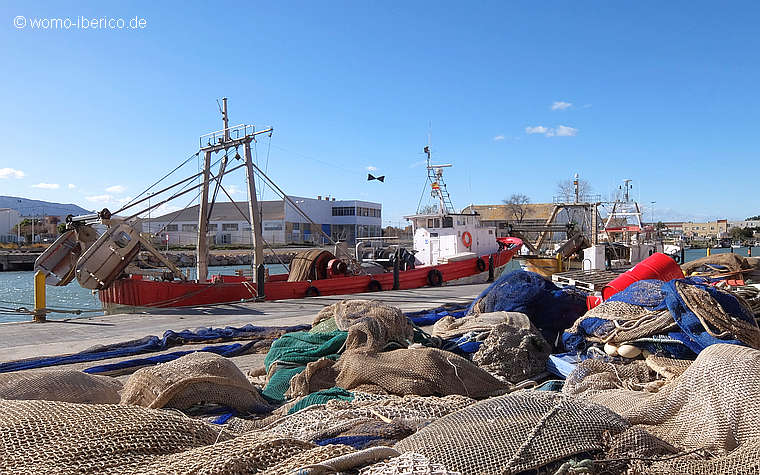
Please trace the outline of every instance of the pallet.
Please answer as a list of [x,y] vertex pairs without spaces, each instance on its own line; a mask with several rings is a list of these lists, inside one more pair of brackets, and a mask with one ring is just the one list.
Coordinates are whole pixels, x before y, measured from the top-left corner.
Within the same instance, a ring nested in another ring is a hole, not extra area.
[[626,268],[618,268],[620,269],[602,270],[575,270],[552,274],[552,281],[561,286],[573,286],[591,292],[601,291],[606,285],[628,269]]

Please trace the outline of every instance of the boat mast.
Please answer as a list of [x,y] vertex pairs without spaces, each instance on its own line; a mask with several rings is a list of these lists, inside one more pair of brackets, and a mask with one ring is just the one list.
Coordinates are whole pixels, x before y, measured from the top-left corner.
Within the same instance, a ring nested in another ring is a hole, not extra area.
[[[204,165],[202,195],[199,207],[199,217],[197,249],[197,277],[199,282],[207,281],[208,275],[208,244],[207,240],[208,218],[208,199],[211,159],[211,154],[221,151],[225,151],[243,145],[249,190],[249,208],[252,236],[254,248],[253,265],[256,270],[259,264],[263,264],[263,240],[261,234],[261,218],[257,203],[255,182],[250,145],[256,135],[274,132],[272,127],[256,132],[254,126],[242,124],[232,128],[237,138],[231,138],[230,130],[228,121],[227,98],[223,98],[222,115],[224,127],[222,131],[214,132],[201,137],[201,150],[204,154]],[[216,178],[221,181],[221,174]],[[205,138],[208,143],[203,144]]]

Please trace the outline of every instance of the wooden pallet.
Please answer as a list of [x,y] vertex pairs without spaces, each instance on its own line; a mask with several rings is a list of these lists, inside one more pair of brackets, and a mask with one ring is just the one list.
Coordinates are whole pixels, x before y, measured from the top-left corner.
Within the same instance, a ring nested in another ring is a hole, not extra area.
[[592,292],[601,291],[603,287],[616,278],[622,273],[629,269],[625,268],[620,268],[609,270],[575,270],[552,274],[552,281],[561,286],[572,286]]

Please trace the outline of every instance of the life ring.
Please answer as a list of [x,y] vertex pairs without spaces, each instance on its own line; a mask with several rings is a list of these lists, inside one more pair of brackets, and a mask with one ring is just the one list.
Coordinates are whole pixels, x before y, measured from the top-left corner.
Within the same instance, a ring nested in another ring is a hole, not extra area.
[[368,291],[373,292],[382,291],[382,286],[380,282],[377,280],[373,279],[369,281],[368,287]]
[[472,238],[471,234],[467,231],[465,231],[462,235],[462,243],[463,243],[465,247],[470,248],[472,244]]
[[429,285],[433,287],[437,287],[442,285],[443,281],[443,277],[441,272],[437,269],[433,269],[428,272],[427,279]]
[[486,265],[485,261],[481,258],[479,256],[476,261],[476,266],[478,270],[478,271],[483,272],[486,270]]
[[320,295],[320,293],[319,289],[314,286],[310,286],[306,289],[305,293],[305,297],[316,297]]

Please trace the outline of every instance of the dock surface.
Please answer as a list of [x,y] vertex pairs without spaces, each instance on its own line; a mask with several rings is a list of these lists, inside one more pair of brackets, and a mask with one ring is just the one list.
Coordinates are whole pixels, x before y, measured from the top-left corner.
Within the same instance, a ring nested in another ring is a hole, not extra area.
[[34,357],[75,353],[99,345],[117,343],[152,335],[161,336],[167,330],[177,331],[202,327],[237,327],[249,324],[264,326],[277,326],[311,324],[315,315],[324,307],[345,299],[376,299],[407,312],[434,308],[449,303],[470,303],[488,284],[431,287],[409,290],[389,291],[338,296],[328,296],[257,303],[245,303],[186,309],[158,309],[150,313],[122,314],[52,321],[42,323],[20,322],[0,324],[0,363]]

